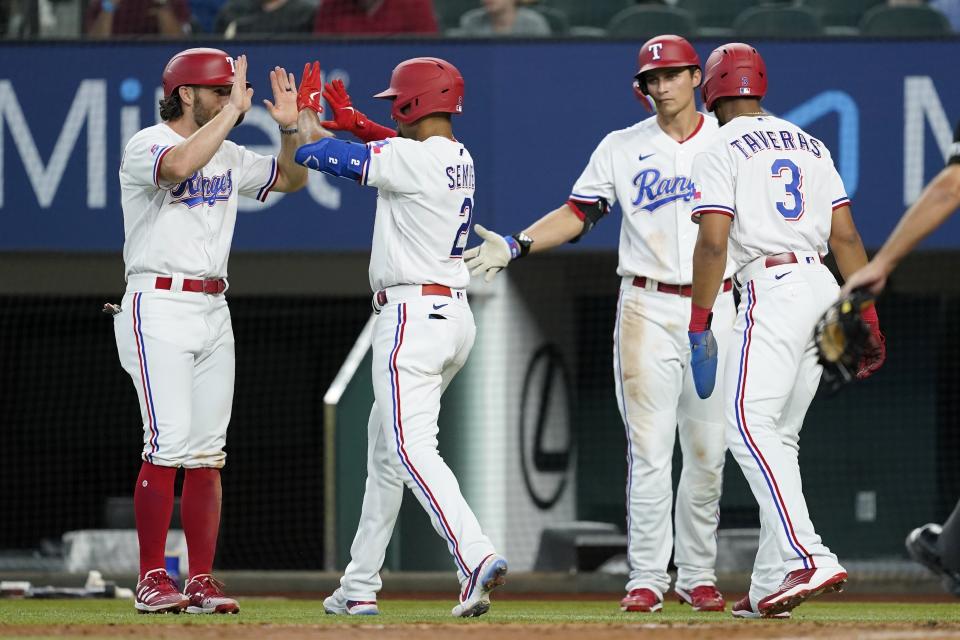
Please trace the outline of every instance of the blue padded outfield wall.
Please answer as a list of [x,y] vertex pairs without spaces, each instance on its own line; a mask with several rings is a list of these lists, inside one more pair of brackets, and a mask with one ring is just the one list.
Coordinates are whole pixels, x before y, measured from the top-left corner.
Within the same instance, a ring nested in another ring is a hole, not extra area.
[[[343,77],[358,109],[388,125],[388,104],[368,97],[386,86],[393,66],[407,57],[432,54],[455,62],[466,78],[465,114],[456,120],[456,133],[475,157],[477,177],[475,221],[502,231],[515,231],[564,201],[591,152],[606,132],[631,125],[647,115],[631,93],[638,43],[583,41],[516,42],[462,41],[224,42],[230,54],[248,53],[256,104],[270,96],[268,69],[281,64],[299,75],[305,60],[320,59],[326,78]],[[121,249],[123,238],[117,171],[124,141],[138,129],[154,122],[162,66],[183,43],[111,43],[0,45],[0,250],[111,251]],[[854,211],[866,245],[877,248],[923,184],[940,169],[960,110],[960,90],[952,64],[958,44],[953,41],[856,41],[757,42],[768,64],[771,90],[764,106],[808,129],[831,148],[854,204]],[[364,250],[370,245],[374,191],[315,174],[308,190],[291,196],[278,195],[241,213],[234,248],[252,251],[321,250]],[[276,148],[280,134],[263,108],[256,107],[232,138],[264,153]],[[619,222],[601,224],[578,248],[614,248],[617,242]],[[933,248],[960,248],[960,221],[954,219],[924,245]],[[696,47],[704,59],[717,42],[699,42]]]

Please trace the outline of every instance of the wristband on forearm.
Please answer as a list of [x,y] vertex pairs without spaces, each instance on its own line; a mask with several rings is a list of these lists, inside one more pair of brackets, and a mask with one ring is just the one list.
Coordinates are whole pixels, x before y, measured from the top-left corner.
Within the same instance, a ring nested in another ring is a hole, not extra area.
[[691,332],[700,332],[709,330],[712,318],[712,310],[707,308],[700,307],[695,303],[691,302],[691,317],[688,329]]
[[533,240],[523,232],[520,232],[511,236],[505,236],[504,238],[510,250],[511,256],[511,261],[525,256],[529,253]]

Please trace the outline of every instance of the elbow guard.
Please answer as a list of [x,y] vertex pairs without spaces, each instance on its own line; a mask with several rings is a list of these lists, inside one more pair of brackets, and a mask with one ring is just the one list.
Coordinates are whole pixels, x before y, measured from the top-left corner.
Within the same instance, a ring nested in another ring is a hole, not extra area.
[[295,155],[296,162],[310,169],[317,170],[338,177],[346,178],[357,181],[361,179],[369,159],[369,150],[367,146],[334,138],[324,138],[319,141],[307,144],[298,148]]
[[960,164],[960,122],[958,122],[954,135],[954,141],[950,148],[946,164],[948,165],[956,164]]
[[580,234],[570,242],[575,244],[587,233],[591,230],[600,219],[609,212],[609,206],[607,202],[604,198],[600,198],[595,202],[587,202],[570,199],[566,203],[571,209],[583,222],[583,228]]

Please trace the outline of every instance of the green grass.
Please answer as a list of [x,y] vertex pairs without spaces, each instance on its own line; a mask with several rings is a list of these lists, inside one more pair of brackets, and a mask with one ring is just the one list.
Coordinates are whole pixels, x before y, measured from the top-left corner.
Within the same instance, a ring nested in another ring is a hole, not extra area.
[[[397,624],[423,623],[432,624],[620,624],[636,622],[686,624],[744,624],[727,613],[721,614],[696,613],[675,603],[666,603],[661,614],[646,615],[620,613],[615,602],[597,601],[549,601],[495,600],[489,614],[474,620],[453,619],[449,614],[454,602],[425,600],[386,600],[381,602],[381,614],[378,618],[323,615],[322,600],[299,600],[256,598],[242,598],[242,613],[238,616],[138,615],[130,601],[80,600],[0,600],[0,636],[5,625],[220,625],[273,624],[280,625]],[[907,624],[921,626],[929,624],[960,625],[960,607],[953,603],[935,604],[920,604],[845,602],[810,602],[794,611],[794,621],[834,624]],[[789,624],[782,621],[763,621],[764,624]]]

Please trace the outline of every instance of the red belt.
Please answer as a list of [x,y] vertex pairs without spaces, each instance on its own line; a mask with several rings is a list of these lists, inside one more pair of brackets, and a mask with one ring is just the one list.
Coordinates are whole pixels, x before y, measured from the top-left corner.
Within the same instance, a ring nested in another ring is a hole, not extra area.
[[[226,281],[222,279],[184,279],[182,285],[182,291],[210,294],[221,294],[226,290],[227,286]],[[173,282],[173,277],[157,277],[155,284],[156,289],[171,290]]]
[[[776,254],[765,257],[765,266],[766,268],[787,264],[791,264],[800,263],[801,261],[795,253],[791,252],[784,253]],[[819,262],[823,265],[823,257],[818,255]]]
[[[421,286],[421,296],[440,296],[453,298],[453,294],[451,288],[445,285],[433,284],[425,284]],[[387,305],[387,297],[386,290],[380,290],[376,292],[376,301],[381,307]]]
[[422,290],[421,294],[424,296],[432,295],[436,296],[453,297],[451,289],[447,286],[435,284],[426,284],[422,286]]
[[[692,285],[679,285],[662,283],[658,282],[656,288],[657,291],[670,294],[679,295],[683,297],[692,297]],[[645,288],[648,280],[647,277],[635,276],[632,283],[634,287]],[[732,279],[723,280],[723,291],[728,292],[732,289],[733,285]]]

